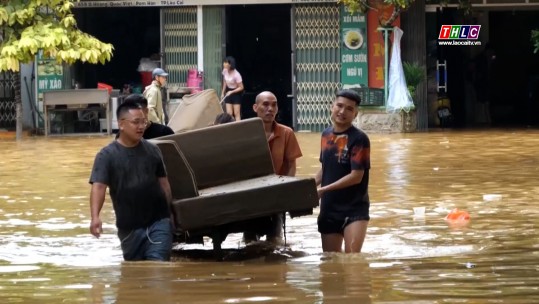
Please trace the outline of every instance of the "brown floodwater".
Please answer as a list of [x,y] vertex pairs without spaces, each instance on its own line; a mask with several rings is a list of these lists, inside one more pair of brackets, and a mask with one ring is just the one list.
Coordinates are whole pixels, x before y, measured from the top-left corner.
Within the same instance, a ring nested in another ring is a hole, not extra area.
[[[486,131],[455,131],[407,134],[371,134],[372,165],[370,191],[372,216],[362,254],[322,254],[320,240],[316,228],[317,208],[314,215],[287,220],[287,248],[273,251],[260,244],[243,249],[240,234],[230,235],[222,246],[228,249],[229,259],[217,263],[206,253],[213,247],[208,239],[205,245],[180,245],[175,248],[174,261],[167,263],[123,263],[114,223],[114,217],[109,197],[102,213],[105,234],[98,240],[89,234],[89,186],[87,182],[95,153],[110,141],[112,137],[27,138],[20,142],[0,140],[0,303],[243,303],[264,302],[291,303],[539,303],[539,209],[536,205],[539,197],[539,130],[491,130]],[[318,169],[319,133],[299,133],[299,139],[304,155],[299,161],[298,176],[312,176]],[[470,213],[470,222],[448,223],[443,219],[455,207]],[[425,215],[414,215],[413,207],[425,206]]]

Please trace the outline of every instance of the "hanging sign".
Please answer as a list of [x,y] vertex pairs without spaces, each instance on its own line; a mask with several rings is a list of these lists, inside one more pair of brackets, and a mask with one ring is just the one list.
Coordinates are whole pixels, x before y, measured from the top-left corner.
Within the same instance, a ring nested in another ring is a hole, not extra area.
[[[44,111],[43,106],[43,91],[58,90],[63,89],[63,68],[62,64],[58,64],[55,59],[48,57],[44,56],[40,50],[36,56],[35,65],[35,74],[36,84],[35,89],[37,94],[36,105],[37,109],[41,114]],[[43,121],[37,119],[36,123],[40,126],[42,126]]]
[[43,98],[43,91],[56,90],[63,89],[63,68],[62,64],[58,64],[55,59],[48,57],[43,56],[42,52],[38,52],[38,54],[36,57],[36,78],[38,102],[42,102]]
[[[393,14],[393,6],[384,4],[377,6],[377,10],[369,10],[367,14],[368,44],[369,79],[368,84],[370,88],[384,88],[384,66],[385,54],[384,37],[381,31],[378,30],[380,19],[387,20]],[[393,23],[394,26],[400,26],[400,18],[397,18]]]
[[344,88],[367,87],[368,83],[368,70],[366,18],[365,14],[359,13],[352,14],[346,9],[344,5],[341,5],[341,18],[340,22],[341,34],[341,82]]

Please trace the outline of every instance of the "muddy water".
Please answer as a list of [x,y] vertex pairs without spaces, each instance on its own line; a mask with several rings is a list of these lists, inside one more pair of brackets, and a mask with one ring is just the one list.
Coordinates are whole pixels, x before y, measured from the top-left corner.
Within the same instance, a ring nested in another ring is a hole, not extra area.
[[[290,249],[272,252],[266,249],[247,255],[240,250],[226,262],[215,262],[209,258],[193,258],[202,249],[211,249],[211,243],[196,247],[180,246],[172,263],[123,263],[114,225],[114,215],[109,201],[102,212],[105,234],[98,240],[89,235],[88,177],[95,153],[112,139],[105,137],[53,138],[30,138],[22,142],[0,141],[0,303],[246,303],[255,302],[312,303],[539,303],[539,233],[537,229],[539,187],[537,180],[539,169],[539,131],[502,130],[498,131],[370,135],[372,148],[371,199],[371,220],[362,255],[322,255],[315,215],[288,220],[287,239]],[[299,176],[312,176],[318,168],[318,134],[300,133],[299,139],[305,156],[299,162]],[[472,218],[468,223],[448,223],[443,219],[453,207],[467,210]],[[243,246],[240,235],[230,235],[223,245],[231,250]],[[412,207],[426,206],[425,216],[414,216]]]

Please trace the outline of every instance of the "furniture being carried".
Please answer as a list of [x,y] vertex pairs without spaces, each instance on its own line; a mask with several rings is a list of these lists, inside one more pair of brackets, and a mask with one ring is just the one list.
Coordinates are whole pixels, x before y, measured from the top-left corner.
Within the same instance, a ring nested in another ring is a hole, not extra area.
[[207,127],[213,123],[215,118],[219,114],[224,112],[219,102],[219,99],[214,89],[208,89],[195,94],[183,96],[181,103],[175,109],[171,114],[169,119],[168,126],[176,133]]
[[[51,112],[86,111],[105,111],[107,124],[107,133],[111,135],[111,125],[109,101],[109,94],[108,90],[98,89],[78,89],[74,90],[61,90],[45,91],[43,94],[44,120],[45,137],[50,133],[50,118],[49,116]],[[99,104],[101,107],[91,108],[87,107],[91,104]]]
[[303,179],[295,177],[281,176],[274,174],[273,164],[262,121],[259,117],[236,122],[208,127],[163,137],[152,140],[161,150],[172,190],[173,202],[173,211],[178,235],[181,241],[190,242],[189,238],[202,240],[200,236],[210,236],[213,241],[214,249],[220,250],[222,242],[228,233],[235,232],[256,231],[261,224],[260,219],[279,213],[289,212],[293,216],[312,214],[313,208],[318,206],[317,190],[314,179]]

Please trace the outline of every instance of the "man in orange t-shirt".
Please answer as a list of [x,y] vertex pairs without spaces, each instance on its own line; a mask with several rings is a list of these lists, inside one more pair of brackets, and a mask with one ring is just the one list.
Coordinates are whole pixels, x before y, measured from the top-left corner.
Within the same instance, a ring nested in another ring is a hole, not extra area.
[[[278,112],[278,105],[276,96],[268,90],[257,95],[253,109],[257,116],[263,120],[266,135],[271,153],[275,173],[278,175],[291,176],[295,176],[296,172],[296,159],[302,156],[302,153],[294,133],[292,129],[275,121],[275,118]],[[280,243],[282,239],[283,214],[278,214],[273,217],[273,229],[267,233],[267,240],[276,243]]]

